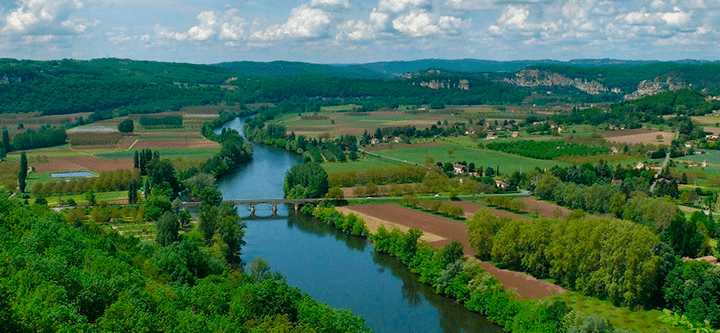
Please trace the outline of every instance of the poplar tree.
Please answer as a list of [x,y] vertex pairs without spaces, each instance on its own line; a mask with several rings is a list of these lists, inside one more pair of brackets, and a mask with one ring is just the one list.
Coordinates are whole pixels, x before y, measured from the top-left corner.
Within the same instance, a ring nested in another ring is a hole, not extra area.
[[27,158],[25,152],[21,152],[20,165],[20,169],[18,175],[18,185],[21,193],[25,192],[26,185],[27,171],[28,171]]

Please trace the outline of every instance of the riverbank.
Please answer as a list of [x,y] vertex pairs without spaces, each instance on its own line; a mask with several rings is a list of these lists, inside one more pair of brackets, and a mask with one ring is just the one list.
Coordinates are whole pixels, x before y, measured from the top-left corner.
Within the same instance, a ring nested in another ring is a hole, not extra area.
[[[421,240],[423,232],[416,228],[410,228],[406,233],[396,229],[389,231],[384,225],[380,225],[375,232],[368,236],[374,243],[376,252],[389,254],[396,257],[414,273],[419,275],[419,280],[433,287],[440,294],[454,299],[468,309],[487,316],[489,320],[502,326],[506,331],[521,332],[537,332],[537,328],[544,327],[543,332],[562,332],[579,324],[566,321],[565,317],[583,315],[575,313],[559,297],[545,297],[543,301],[523,300],[512,290],[506,290],[499,280],[485,269],[477,260],[469,258],[463,245],[457,241],[452,241],[439,248]],[[355,230],[367,230],[364,221],[352,213],[346,216],[331,208],[315,208],[311,211],[314,216],[347,232],[355,234]],[[427,229],[440,233],[444,229],[437,225],[428,224]],[[308,213],[309,207],[302,210]],[[444,227],[452,226],[445,222]]]
[[[388,204],[376,204],[374,205],[356,205],[344,207],[340,207],[336,209],[346,215],[355,214],[367,221],[371,219],[373,227],[368,226],[372,232],[376,233],[379,225],[383,225],[390,230],[397,228],[401,231],[406,232],[411,228],[417,228],[423,231],[422,239],[437,248],[447,245],[454,241],[462,243],[465,257],[474,259],[475,253],[470,246],[467,234],[467,225],[461,222],[422,212],[398,205]],[[521,299],[529,300],[542,298],[557,295],[565,292],[565,289],[547,281],[541,280],[524,273],[501,269],[491,263],[477,260],[482,267],[498,279],[507,290],[513,289]]]

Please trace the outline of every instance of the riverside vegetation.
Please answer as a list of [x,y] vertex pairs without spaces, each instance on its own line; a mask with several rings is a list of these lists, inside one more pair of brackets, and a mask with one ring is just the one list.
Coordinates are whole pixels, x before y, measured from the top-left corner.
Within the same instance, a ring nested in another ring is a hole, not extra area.
[[381,225],[375,234],[370,234],[363,221],[353,214],[345,216],[332,208],[314,208],[306,205],[303,210],[349,234],[368,238],[374,242],[376,252],[389,254],[396,257],[414,273],[419,275],[420,282],[432,285],[438,293],[455,299],[469,309],[483,314],[496,323],[513,332],[627,332],[623,330],[614,329],[607,319],[572,309],[559,297],[555,297],[533,301],[520,300],[512,291],[506,291],[503,286],[495,277],[488,273],[472,258],[464,258],[462,245],[456,241],[438,249],[421,240],[422,232],[414,227],[406,232],[394,228],[391,232]]

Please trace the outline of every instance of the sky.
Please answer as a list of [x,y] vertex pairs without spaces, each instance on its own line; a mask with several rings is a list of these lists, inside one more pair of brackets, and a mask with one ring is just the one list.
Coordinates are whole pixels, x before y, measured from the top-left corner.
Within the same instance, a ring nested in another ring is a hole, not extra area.
[[268,0],[0,0],[0,58],[15,58],[32,60],[114,58],[209,64],[230,61],[299,61],[317,63],[357,63],[434,58],[443,59],[533,60],[538,59],[565,60],[599,58],[634,60],[720,60],[720,0],[646,0],[638,1],[604,0],[291,0],[284,1]]

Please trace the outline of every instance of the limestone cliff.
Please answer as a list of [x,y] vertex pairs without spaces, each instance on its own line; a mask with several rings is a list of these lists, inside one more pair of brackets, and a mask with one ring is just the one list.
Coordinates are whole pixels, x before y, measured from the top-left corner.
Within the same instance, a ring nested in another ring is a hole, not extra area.
[[574,87],[582,91],[592,95],[597,95],[610,92],[618,93],[619,89],[615,88],[611,89],[596,81],[588,81],[584,79],[574,78],[570,78],[562,74],[542,70],[532,69],[524,69],[516,73],[514,77],[508,77],[503,80],[505,83],[517,86],[530,87],[553,87],[557,86],[568,87]]

